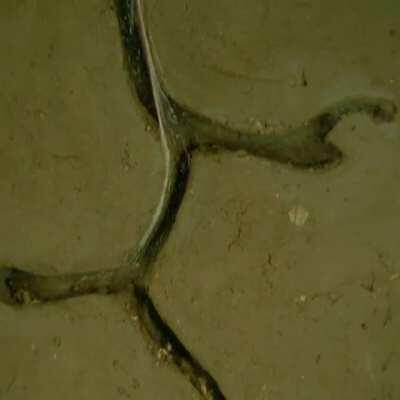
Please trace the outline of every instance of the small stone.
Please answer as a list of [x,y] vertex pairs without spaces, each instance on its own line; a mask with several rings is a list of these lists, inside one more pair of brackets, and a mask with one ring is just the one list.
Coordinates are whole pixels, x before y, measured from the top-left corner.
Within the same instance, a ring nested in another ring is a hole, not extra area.
[[259,133],[263,131],[263,124],[258,120],[256,120],[254,126],[255,124],[255,127],[257,131],[258,133],[259,131]]
[[394,281],[399,279],[400,277],[400,273],[394,273],[396,274],[391,275],[389,279],[391,280],[389,281]]
[[309,212],[303,207],[299,205],[291,209],[288,214],[290,222],[295,225],[299,227],[300,227],[304,226],[307,221],[309,217]]

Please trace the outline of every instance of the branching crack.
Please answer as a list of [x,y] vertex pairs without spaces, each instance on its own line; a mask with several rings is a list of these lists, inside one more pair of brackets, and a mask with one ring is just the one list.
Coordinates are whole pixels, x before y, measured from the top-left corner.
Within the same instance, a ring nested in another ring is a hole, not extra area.
[[[109,270],[50,276],[40,275],[15,267],[4,267],[0,269],[0,301],[15,306],[54,301],[96,293],[107,294],[128,291],[132,294],[132,299],[142,330],[167,362],[177,367],[189,380],[204,400],[220,400],[225,398],[215,379],[187,348],[159,314],[149,295],[152,273],[158,254],[165,243],[173,226],[183,200],[189,176],[191,155],[195,150],[204,151],[211,149],[248,152],[248,154],[292,165],[298,168],[321,168],[339,163],[343,154],[336,146],[326,141],[327,136],[343,117],[356,113],[366,113],[376,122],[388,122],[394,119],[398,107],[390,100],[382,98],[360,97],[343,99],[297,127],[291,127],[272,134],[254,134],[231,128],[196,112],[171,97],[164,83],[160,81],[154,60],[151,39],[145,20],[144,0],[114,0],[118,20],[129,81],[133,91],[146,112],[158,127],[165,161],[165,179],[160,201],[148,229],[137,246],[128,252],[122,264]],[[267,263],[273,265],[270,256]]]

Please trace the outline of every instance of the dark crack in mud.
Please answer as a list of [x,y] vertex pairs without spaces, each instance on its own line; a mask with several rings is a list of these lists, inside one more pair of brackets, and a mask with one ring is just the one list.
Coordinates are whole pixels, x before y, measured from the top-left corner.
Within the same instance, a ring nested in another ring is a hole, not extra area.
[[115,0],[115,11],[118,19],[127,73],[132,90],[145,112],[157,124],[166,164],[164,185],[160,201],[147,231],[137,246],[127,252],[124,262],[116,268],[105,270],[53,276],[40,275],[15,267],[3,267],[0,271],[0,301],[13,306],[47,302],[96,293],[109,294],[125,290],[132,294],[132,304],[139,319],[142,330],[154,348],[164,352],[166,361],[180,370],[204,399],[220,400],[225,398],[215,379],[180,340],[157,310],[149,294],[152,272],[157,256],[167,239],[172,229],[184,196],[190,172],[190,159],[192,151],[216,149],[234,151],[244,151],[252,155],[292,165],[298,168],[320,168],[337,165],[344,155],[336,146],[326,141],[328,135],[343,117],[356,113],[365,113],[378,123],[392,121],[397,112],[396,105],[389,99],[365,97],[347,98],[327,108],[297,127],[292,127],[267,135],[240,131],[198,113],[171,97],[164,82],[160,81],[153,58],[151,40],[145,21],[144,0]]

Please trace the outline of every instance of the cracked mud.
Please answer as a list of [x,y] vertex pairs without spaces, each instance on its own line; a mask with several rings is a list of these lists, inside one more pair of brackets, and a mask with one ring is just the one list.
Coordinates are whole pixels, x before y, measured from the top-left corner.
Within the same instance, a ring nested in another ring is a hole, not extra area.
[[[128,251],[123,263],[114,269],[59,275],[39,275],[16,266],[4,267],[0,270],[1,285],[0,290],[1,301],[12,306],[24,306],[55,301],[97,293],[106,295],[129,291],[132,298],[132,308],[138,316],[142,330],[157,352],[161,351],[166,361],[180,370],[204,399],[225,399],[222,388],[208,370],[206,365],[202,365],[190,350],[190,343],[183,343],[159,313],[149,294],[158,255],[172,230],[185,196],[192,163],[191,157],[194,152],[225,151],[244,152],[248,155],[290,165],[306,174],[309,168],[325,171],[338,166],[346,155],[327,137],[343,118],[356,114],[366,114],[375,123],[391,122],[396,117],[397,107],[392,100],[380,97],[359,96],[343,99],[297,126],[266,134],[257,134],[236,129],[199,113],[172,97],[165,82],[160,79],[151,38],[146,21],[146,7],[143,0],[115,0],[115,9],[119,24],[127,72],[134,95],[157,128],[165,159],[165,176],[161,197],[148,228],[136,247]],[[334,293],[317,293],[312,296],[311,300],[326,298],[334,304],[341,298]],[[370,292],[374,290],[374,281],[362,285],[364,289]],[[305,306],[306,298],[300,297],[299,307]],[[392,318],[389,310],[384,325]],[[268,265],[273,265],[269,254]],[[229,251],[235,242],[235,238],[229,246]],[[237,235],[240,240],[240,230]]]

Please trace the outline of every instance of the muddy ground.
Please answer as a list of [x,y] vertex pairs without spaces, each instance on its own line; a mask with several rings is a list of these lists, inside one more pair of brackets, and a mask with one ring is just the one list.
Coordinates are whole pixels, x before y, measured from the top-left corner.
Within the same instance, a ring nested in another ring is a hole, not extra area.
[[[152,293],[161,312],[189,348],[215,376],[229,400],[399,400],[400,348],[400,250],[399,246],[400,210],[400,120],[377,126],[365,116],[353,116],[343,121],[330,137],[347,155],[340,166],[325,172],[303,171],[240,154],[195,155],[188,192],[171,236],[158,261]],[[66,1],[2,0],[0,8],[0,261],[44,273],[81,271],[116,265],[143,233],[157,203],[162,184],[164,164],[159,144],[148,131],[148,121],[130,92],[124,70],[116,18],[109,0]],[[339,0],[334,2],[278,0],[251,0],[232,6],[232,0],[152,1],[147,2],[150,28],[165,83],[176,98],[193,109],[230,124],[263,133],[273,128],[299,123],[334,102],[353,95],[384,96],[400,104],[400,6],[398,1]],[[178,372],[157,362],[124,306],[128,298],[122,296],[108,297],[95,296],[18,310],[0,304],[0,399],[126,399],[161,400],[198,399],[197,394]],[[299,205],[310,215],[302,227],[291,223],[288,212]]]

